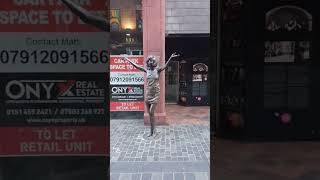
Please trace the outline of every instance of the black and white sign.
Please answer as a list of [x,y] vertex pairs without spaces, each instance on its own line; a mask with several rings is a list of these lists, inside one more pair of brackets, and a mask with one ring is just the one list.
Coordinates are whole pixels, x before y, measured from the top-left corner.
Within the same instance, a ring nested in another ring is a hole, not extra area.
[[116,86],[112,86],[111,89],[111,97],[112,101],[118,102],[119,101],[143,101],[144,99],[144,86],[142,85],[124,85],[122,86],[118,85]]
[[107,80],[100,74],[93,74],[87,75],[83,74],[71,75],[68,76],[55,74],[37,75],[37,79],[29,75],[25,74],[18,76],[11,76],[2,80],[0,89],[1,91],[1,99],[3,99],[1,106],[2,111],[0,123],[11,125],[21,125],[25,124],[34,125],[42,124],[53,125],[72,124],[76,125],[93,124],[102,124],[106,123],[107,106],[106,99]]

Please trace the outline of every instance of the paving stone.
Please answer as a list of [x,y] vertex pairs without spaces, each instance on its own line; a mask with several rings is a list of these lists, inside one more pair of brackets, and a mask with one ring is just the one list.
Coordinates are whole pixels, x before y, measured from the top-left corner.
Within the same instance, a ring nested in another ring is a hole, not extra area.
[[118,173],[111,173],[110,176],[110,180],[119,180],[119,178],[120,174]]
[[194,173],[196,178],[196,180],[209,180],[208,175],[207,177],[206,173],[196,172],[198,173]]
[[184,174],[182,173],[174,173],[174,180],[184,180]]
[[141,179],[142,180],[152,180],[151,177],[152,179],[152,174],[150,173],[143,173]]
[[125,174],[121,173],[119,179],[120,180],[130,180],[131,176],[131,174]]
[[138,174],[132,174],[131,179],[132,180],[140,180],[141,178],[141,174],[140,173]]
[[173,180],[173,173],[164,173],[163,178],[163,180]]
[[152,180],[162,180],[162,173],[153,173],[152,176]]
[[185,177],[185,180],[196,180],[196,178],[194,174],[192,173],[184,173]]

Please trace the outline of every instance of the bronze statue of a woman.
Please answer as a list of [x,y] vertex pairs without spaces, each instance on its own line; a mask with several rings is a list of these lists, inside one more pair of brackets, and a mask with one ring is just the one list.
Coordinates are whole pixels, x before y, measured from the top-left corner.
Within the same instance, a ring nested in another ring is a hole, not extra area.
[[146,107],[149,113],[151,129],[150,134],[148,137],[153,136],[155,133],[154,115],[156,106],[159,100],[160,96],[160,86],[159,81],[160,73],[164,70],[165,70],[168,64],[169,64],[173,57],[175,57],[180,56],[175,53],[173,53],[163,67],[159,67],[158,64],[157,60],[155,56],[149,56],[146,61],[147,69],[133,62],[129,59],[126,57],[123,58],[126,60],[130,63],[136,68],[146,73],[147,79],[147,86],[146,91],[147,89],[145,100]]

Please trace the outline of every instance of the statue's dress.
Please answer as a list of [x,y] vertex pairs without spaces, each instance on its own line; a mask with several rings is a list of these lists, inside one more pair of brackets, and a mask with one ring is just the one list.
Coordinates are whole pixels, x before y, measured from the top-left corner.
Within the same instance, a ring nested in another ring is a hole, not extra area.
[[155,104],[159,101],[160,93],[159,76],[159,70],[158,68],[154,68],[154,70],[147,69],[147,83],[148,85],[146,89],[146,103],[151,104]]

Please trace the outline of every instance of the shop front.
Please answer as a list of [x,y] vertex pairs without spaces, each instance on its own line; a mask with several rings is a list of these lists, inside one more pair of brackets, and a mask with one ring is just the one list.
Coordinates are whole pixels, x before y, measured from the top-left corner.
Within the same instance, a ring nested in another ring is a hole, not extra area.
[[209,35],[182,35],[168,36],[166,39],[166,55],[169,56],[173,52],[178,52],[181,56],[176,60],[171,63],[166,71],[166,102],[173,103],[186,106],[205,106],[209,105],[209,83],[208,79],[209,63]]
[[[165,0],[159,1],[123,1],[114,1],[111,1],[111,12],[110,16],[111,24],[111,40],[110,44],[111,48],[110,69],[111,74],[110,81],[111,85],[110,89],[111,93],[111,119],[139,119],[144,116],[146,118],[147,114],[144,108],[143,99],[145,88],[145,82],[133,82],[144,77],[143,73],[130,68],[128,63],[119,61],[123,55],[139,61],[139,65],[144,65],[143,59],[150,55],[154,55],[159,58],[160,64],[164,64],[173,52],[177,52],[181,56],[172,60],[165,72],[160,75],[160,90],[161,88],[160,100],[156,110],[159,121],[164,122],[165,116],[165,103],[178,104],[188,106],[205,106],[209,105],[209,83],[208,79],[209,63],[209,33],[191,34],[165,34],[166,29]],[[128,89],[134,90],[130,94]],[[143,94],[131,94],[139,92]],[[154,21],[158,19],[161,21]]]
[[229,137],[238,137],[272,139],[278,140],[285,139],[312,139],[320,137],[320,124],[318,120],[317,106],[320,99],[319,92],[320,87],[318,81],[320,66],[318,59],[319,55],[319,21],[318,23],[319,13],[311,1],[292,0],[288,1],[238,2],[223,1],[222,24],[221,59],[220,110],[219,128],[222,136]]

